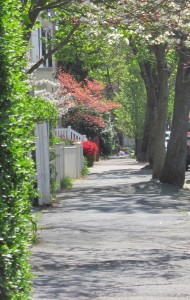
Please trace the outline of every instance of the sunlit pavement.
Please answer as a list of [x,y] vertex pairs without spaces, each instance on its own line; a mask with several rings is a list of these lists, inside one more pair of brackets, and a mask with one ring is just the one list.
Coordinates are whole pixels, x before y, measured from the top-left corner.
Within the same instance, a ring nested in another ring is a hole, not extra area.
[[[190,191],[180,189],[170,185],[164,185],[151,180],[151,170],[143,164],[139,164],[135,160],[128,158],[116,158],[96,163],[94,167],[90,169],[90,174],[84,179],[75,181],[74,187],[71,191],[58,194],[60,201],[51,207],[44,209],[39,222],[39,242],[34,245],[32,251],[33,274],[38,276],[34,281],[34,291],[33,300],[45,299],[50,300],[54,299],[67,300],[71,299],[86,300],[90,299],[105,300],[143,300],[147,299],[151,300],[190,299]],[[188,171],[185,177],[190,178]]]

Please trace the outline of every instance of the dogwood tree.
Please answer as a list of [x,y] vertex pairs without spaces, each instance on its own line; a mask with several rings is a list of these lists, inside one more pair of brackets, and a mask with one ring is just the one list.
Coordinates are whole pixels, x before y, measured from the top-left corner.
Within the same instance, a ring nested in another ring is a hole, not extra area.
[[[141,72],[144,79],[147,90],[148,100],[150,91],[150,99],[156,98],[152,105],[156,107],[152,114],[156,122],[151,124],[154,129],[154,135],[155,139],[153,151],[153,177],[160,178],[163,182],[175,183],[182,186],[184,182],[185,176],[186,138],[190,99],[189,88],[189,42],[190,38],[189,31],[189,25],[190,3],[187,1],[169,1],[165,0],[161,1],[124,1],[118,1],[116,9],[112,16],[107,22],[110,24],[116,23],[125,31],[129,38],[135,54],[139,53],[139,47],[147,47],[150,56],[140,60]],[[168,78],[169,72],[166,53],[171,50],[175,50],[178,56],[178,67],[176,80],[174,113],[171,139],[166,156],[165,165],[164,164],[164,131],[165,131],[168,91]],[[153,54],[153,60],[151,60],[151,54]]]

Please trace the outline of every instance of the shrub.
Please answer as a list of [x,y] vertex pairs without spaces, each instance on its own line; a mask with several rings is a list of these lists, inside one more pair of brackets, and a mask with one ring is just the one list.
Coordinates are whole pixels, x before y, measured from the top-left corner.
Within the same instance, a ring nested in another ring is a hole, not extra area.
[[24,72],[25,64],[23,57],[26,50],[23,44],[22,39],[23,33],[21,25],[21,1],[13,0],[9,1],[3,0],[0,3],[0,35],[1,39],[0,46],[0,147],[0,299],[4,300],[31,299],[31,268],[28,259],[30,254],[29,249],[33,239],[32,228],[35,230],[35,224],[32,218],[31,207],[31,200],[34,196],[33,191],[35,173],[34,170],[34,164],[29,155],[33,149],[34,145],[32,134],[34,128],[34,124],[31,117],[31,112],[28,111],[28,91],[25,85],[25,76]]
[[96,154],[98,150],[97,146],[94,142],[90,141],[83,141],[83,151],[84,157],[89,157],[91,155],[96,155]]
[[88,162],[88,166],[90,167],[93,166],[98,148],[96,144],[94,142],[90,141],[86,140],[88,141],[83,141],[83,154],[85,158],[86,158]]

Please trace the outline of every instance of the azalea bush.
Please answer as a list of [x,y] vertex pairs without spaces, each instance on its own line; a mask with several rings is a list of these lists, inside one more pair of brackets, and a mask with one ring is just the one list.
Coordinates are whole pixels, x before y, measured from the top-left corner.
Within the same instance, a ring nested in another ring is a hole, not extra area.
[[86,140],[88,141],[83,141],[83,153],[85,157],[87,157],[91,155],[96,155],[96,154],[98,150],[97,146],[94,142],[90,141]]
[[96,144],[94,142],[87,140],[88,141],[83,141],[83,154],[86,159],[87,159],[88,165],[89,166],[93,166],[95,159],[97,151],[98,153],[98,148]]

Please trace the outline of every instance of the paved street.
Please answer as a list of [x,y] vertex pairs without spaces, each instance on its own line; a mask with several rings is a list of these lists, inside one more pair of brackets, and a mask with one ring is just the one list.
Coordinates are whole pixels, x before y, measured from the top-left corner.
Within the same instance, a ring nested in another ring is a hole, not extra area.
[[[33,300],[51,300],[55,299],[64,300],[151,300],[190,299],[190,191],[180,189],[170,185],[164,185],[151,180],[151,171],[143,165],[130,158],[116,158],[96,163],[94,167],[90,169],[90,173],[85,179],[76,180],[72,190],[59,194],[60,202],[56,203],[51,207],[43,209],[39,222],[39,241],[32,247],[32,257],[33,273],[37,276],[34,280]],[[190,176],[187,172],[187,183]]]

